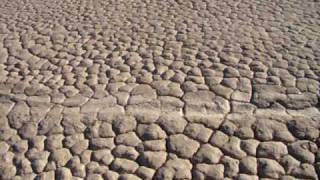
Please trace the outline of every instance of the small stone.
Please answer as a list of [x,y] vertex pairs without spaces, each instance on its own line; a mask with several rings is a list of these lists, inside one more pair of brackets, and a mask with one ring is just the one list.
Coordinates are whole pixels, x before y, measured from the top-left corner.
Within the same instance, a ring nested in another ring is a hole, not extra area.
[[73,176],[84,178],[86,176],[86,172],[85,165],[81,164],[78,164],[73,167],[71,169]]
[[139,154],[134,147],[127,146],[121,145],[116,146],[112,151],[112,154],[116,157],[121,158],[125,158],[131,160],[136,160],[138,158]]
[[12,149],[13,147],[14,152],[19,153],[25,153],[28,149],[28,141],[24,140],[21,140],[19,141],[14,144],[13,143]]
[[32,168],[36,173],[40,173],[43,172],[45,167],[47,163],[47,160],[45,159],[41,160],[43,159],[38,159],[40,160],[36,160],[32,161],[32,165],[31,163]]
[[285,174],[285,170],[283,168],[277,161],[269,159],[261,158],[259,159],[258,160],[258,173],[259,177],[270,178],[274,178],[276,179],[284,175]]
[[251,127],[244,127],[240,128],[236,131],[234,135],[240,138],[241,139],[247,139],[254,138],[254,133]]
[[2,141],[0,141],[0,155],[4,154],[8,151],[10,147],[6,142]]
[[240,159],[246,156],[246,154],[242,149],[241,151],[240,144],[241,143],[240,139],[234,136],[231,136],[230,138],[223,133],[219,131],[217,131],[212,137],[210,141],[212,144],[218,147],[226,154],[237,159]]
[[115,138],[115,142],[118,144],[120,144],[128,146],[134,146],[132,147],[138,146],[141,142],[141,141],[137,135],[133,132],[129,132],[129,133],[119,135]]
[[29,174],[33,172],[30,161],[29,160],[25,158],[20,156],[19,158],[19,156],[15,158],[15,162],[17,167],[19,167],[19,169],[17,169],[17,174],[19,174],[24,175]]
[[169,135],[174,134],[182,133],[184,129],[187,124],[187,121],[182,117],[180,116],[176,117],[178,116],[166,115],[162,115],[164,116],[160,116],[160,118],[158,120],[159,125],[166,131]]
[[131,95],[136,96],[142,96],[144,98],[148,99],[152,99],[156,98],[156,92],[151,86],[147,85],[138,85],[140,86],[136,86],[131,92]]
[[57,169],[56,164],[54,161],[48,161],[47,165],[46,163],[45,171],[57,170],[55,169]]
[[299,166],[300,166],[300,162],[293,157],[289,155],[285,155],[287,156],[282,157],[280,161],[280,164],[285,168],[286,172],[290,174],[292,171],[294,169]]
[[236,78],[240,76],[240,75],[237,69],[232,67],[226,67],[223,72],[224,73],[224,77],[229,78]]
[[114,159],[112,153],[111,155],[111,151],[107,149],[103,149],[95,151],[92,154],[92,159],[99,162],[103,163],[105,165],[110,165],[113,160]]
[[63,105],[69,107],[76,107],[81,106],[87,102],[90,99],[79,94],[76,95],[71,97],[70,97],[64,100]]
[[222,98],[230,99],[231,95],[233,92],[233,90],[232,89],[219,84],[218,85],[210,86],[210,89],[215,93],[218,95],[224,97]]
[[302,164],[292,169],[291,175],[298,178],[309,179],[317,179],[318,175],[313,165],[305,163]]
[[71,148],[71,152],[74,154],[80,154],[85,150],[87,149],[89,145],[89,141],[85,139],[86,140],[81,140],[75,143]]
[[87,176],[89,174],[95,174],[93,173],[101,174],[105,172],[109,169],[107,166],[104,166],[98,163],[99,162],[92,161],[86,164],[86,172]]
[[121,105],[122,106],[128,105],[127,104],[130,94],[129,96],[129,93],[125,92],[119,92],[114,95],[117,97],[117,104]]
[[90,149],[95,149],[93,150],[100,149],[106,149],[104,148],[110,149],[114,148],[115,144],[114,143],[114,138],[94,138],[89,141],[90,144],[89,145]]
[[292,134],[296,137],[300,139],[314,140],[319,137],[319,127],[317,128],[318,124],[317,126],[316,122],[311,120],[307,118],[298,118],[294,120],[293,120],[288,123],[288,127]]
[[288,149],[289,153],[294,157],[300,161],[303,162],[313,164],[315,161],[315,155],[314,153],[316,152],[318,148],[316,144],[310,141],[304,140],[300,140],[302,141],[297,141],[290,144],[289,143]]
[[123,117],[118,118],[114,121],[113,126],[114,128],[117,133],[126,133],[135,129],[137,124],[136,119],[135,121],[134,117],[130,116],[125,116]]
[[248,156],[242,159],[241,160],[239,166],[240,172],[245,174],[256,175],[257,173],[257,169],[258,165],[257,164],[257,160],[256,158],[251,156]]
[[253,114],[253,112],[256,108],[255,106],[250,103],[241,102],[233,101],[231,103],[232,107],[231,110],[232,108],[233,113],[240,113],[249,114]]
[[180,87],[180,84],[176,83],[173,83],[169,81],[154,81],[152,84],[153,87],[157,90],[157,94],[161,96],[169,96],[178,97],[178,98],[182,96],[183,94],[183,92]]
[[0,156],[1,163],[2,162],[4,163],[2,164],[11,163],[12,163],[13,160],[15,155],[13,152],[9,151],[7,153]]
[[[46,138],[46,136],[36,136],[31,139],[31,143],[30,143],[32,148],[35,148],[40,151],[43,151],[45,146],[44,147],[44,142]],[[0,149],[0,153],[1,155],[1,151]],[[0,146],[1,148],[1,144]]]
[[216,131],[213,135],[211,139],[210,138],[210,143],[218,147],[222,147],[223,145],[229,141],[229,136],[228,136],[222,132],[220,131]]
[[145,151],[144,153],[143,151],[139,158],[139,162],[141,165],[155,169],[157,169],[162,166],[165,162],[167,157],[167,153],[162,151],[156,152],[149,151]]
[[205,127],[204,125],[195,123],[189,123],[183,132],[187,135],[197,140],[205,143],[208,142],[209,139],[213,131],[210,129]]
[[166,142],[163,138],[163,140],[154,140],[144,141],[143,144],[145,150],[158,151],[166,151]]
[[253,61],[250,65],[250,69],[253,71],[261,72],[265,72],[268,68],[263,63],[259,61]]
[[86,128],[86,126],[80,121],[80,113],[78,112],[79,114],[73,113],[71,113],[67,115],[65,115],[62,121],[62,125],[64,128],[64,132],[66,135],[70,135],[79,133],[83,133]]
[[233,136],[235,131],[237,131],[235,130],[239,128],[232,122],[230,121],[225,121],[221,126],[220,128],[221,130],[222,131],[226,134],[230,136]]
[[115,171],[121,173],[133,173],[137,170],[139,166],[136,162],[129,160],[120,158],[116,158],[111,165],[111,168]]
[[236,65],[239,61],[240,59],[236,58],[238,57],[235,57],[223,52],[224,53],[220,53],[219,56],[221,60],[222,63],[228,65]]
[[154,173],[155,175],[155,170],[153,169],[142,166],[140,166],[137,170],[136,174],[143,179],[153,179]]
[[189,160],[177,158],[175,157],[173,158],[169,158],[167,162],[166,162],[164,166],[158,169],[156,174],[155,179],[160,179],[158,180],[165,179],[191,179],[192,177],[191,173],[192,165]]
[[283,93],[285,93],[285,89],[283,86],[273,85],[257,85],[253,86],[253,97],[252,102],[256,105],[261,108],[265,108],[269,107],[271,102],[281,101],[285,101],[287,98],[287,96]]
[[51,159],[57,163],[55,164],[59,167],[65,166],[67,162],[71,159],[72,156],[69,150],[64,148],[56,150],[54,150],[50,156],[50,160]]
[[183,98],[186,104],[185,106],[186,116],[197,114],[209,114],[207,115],[214,114],[224,114],[229,112],[230,110],[230,106],[228,101],[222,97],[216,96],[211,91],[201,90],[202,91],[193,92],[189,92],[184,95]]
[[67,136],[66,135],[63,141],[63,143],[64,147],[69,148],[70,148],[79,142],[83,140],[84,140],[83,134],[79,133],[80,134],[75,134]]
[[181,86],[184,92],[196,92],[198,90],[197,85],[197,84],[191,81],[185,81]]
[[104,179],[113,180],[118,180],[119,176],[119,174],[113,171],[109,170],[107,170],[104,174],[103,172],[103,177]]
[[[295,139],[292,135],[288,130],[285,124],[279,122],[261,118],[262,119],[257,120],[257,121],[253,126],[253,127],[255,134],[256,139],[264,141],[269,141],[274,139],[277,140],[287,142],[293,142]],[[277,112],[271,112],[274,114],[280,114]],[[266,114],[266,112],[263,113]]]
[[221,83],[223,85],[233,89],[237,89],[237,88],[239,81],[237,78],[224,78]]
[[92,151],[90,150],[86,150],[82,152],[80,156],[81,162],[81,163],[86,164],[90,162],[91,158]]
[[13,108],[8,115],[9,122],[10,126],[16,129],[17,129],[21,128],[24,123],[29,121],[30,119],[30,109],[26,103],[24,102],[18,102]]
[[126,111],[129,115],[133,115],[139,123],[152,123],[156,122],[160,115],[160,101],[158,100],[152,100],[152,102],[143,103],[134,105],[130,105],[126,107]]
[[5,163],[1,163],[0,168],[0,175],[1,179],[10,179],[15,176],[16,172],[16,167],[13,165]]
[[243,102],[250,102],[251,100],[251,95],[252,97],[251,93],[242,92],[238,90],[237,90],[233,92],[231,96],[231,100]]
[[172,81],[177,83],[182,84],[185,80],[186,75],[180,71],[180,72],[175,73],[175,75],[169,80],[173,80]]
[[36,123],[34,122],[30,122],[28,123],[24,123],[26,124],[22,125],[21,129],[19,129],[19,134],[20,134],[22,138],[26,139],[30,139],[36,136],[37,135],[37,131],[38,127]]
[[209,164],[197,164],[196,167],[196,173],[199,174],[203,174],[205,180],[206,179],[212,179],[214,180],[223,179],[224,175],[224,166],[221,164],[207,165]]
[[113,133],[112,125],[108,123],[104,122],[100,125],[98,132],[100,136],[101,137],[106,138],[110,137],[114,137],[115,135],[114,131]]
[[46,172],[43,172],[36,177],[36,179],[45,180],[54,180],[55,178],[55,171],[50,171]]
[[316,94],[307,92],[306,93],[296,94],[288,94],[288,97],[285,102],[287,107],[293,109],[303,109],[316,106],[317,102],[318,104],[318,99]]
[[62,127],[61,126],[62,115],[63,107],[59,105],[54,105],[43,120],[39,122],[38,127],[38,134],[44,135],[45,134],[51,134],[62,133],[63,131]]
[[150,125],[140,124],[137,129],[137,133],[141,139],[146,140],[150,140],[165,139],[166,137],[166,133],[158,126],[160,125],[152,124]]
[[221,160],[222,164],[224,164],[224,175],[225,177],[229,177],[231,178],[237,176],[239,172],[239,160],[235,159],[232,158],[228,156],[224,156]]
[[196,151],[198,150],[199,146],[200,146],[198,142],[193,140],[182,134],[176,134],[178,135],[173,135],[169,137],[169,149],[174,152],[178,154],[180,156],[186,158],[191,158]]
[[[183,109],[182,109],[184,105],[183,101],[178,98],[169,96],[160,96],[162,97],[158,97],[160,101],[161,105],[161,110],[162,112],[175,113],[179,114],[181,113]],[[167,116],[169,115],[165,115],[163,116]],[[171,117],[173,116],[168,116]]]
[[201,145],[201,146],[197,153],[195,154],[194,159],[197,162],[202,163],[206,163],[213,164],[218,163],[223,155],[223,154],[220,149],[212,146],[208,144],[203,144],[205,145]]
[[209,128],[212,129],[218,129],[223,121],[224,121],[224,116],[220,114],[221,115],[216,114],[212,114],[198,113],[193,113],[188,115],[187,114],[186,119],[189,121],[187,122],[195,123],[199,123],[203,124]]
[[277,142],[271,141],[269,142],[261,142],[257,148],[257,157],[268,158],[270,158],[278,160],[283,156],[289,153],[288,152],[286,145],[281,142]]
[[72,180],[72,174],[71,172],[68,168],[62,167],[58,169],[57,168],[55,175],[55,176],[57,179],[66,180]]

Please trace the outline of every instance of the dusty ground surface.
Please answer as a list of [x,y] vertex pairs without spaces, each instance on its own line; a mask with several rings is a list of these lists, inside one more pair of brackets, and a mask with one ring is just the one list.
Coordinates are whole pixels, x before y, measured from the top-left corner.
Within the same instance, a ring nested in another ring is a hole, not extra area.
[[24,0],[0,0],[0,179],[88,179],[93,180],[112,179],[239,179],[243,180],[258,179],[318,179],[317,175],[320,171],[319,129],[320,125],[319,98],[320,52],[320,2],[309,0],[220,0]]

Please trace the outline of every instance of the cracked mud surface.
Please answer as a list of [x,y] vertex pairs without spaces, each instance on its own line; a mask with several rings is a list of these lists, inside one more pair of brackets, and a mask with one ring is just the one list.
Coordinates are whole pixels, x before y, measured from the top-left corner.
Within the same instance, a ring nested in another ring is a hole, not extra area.
[[320,1],[278,0],[271,1],[261,0],[207,0],[203,1],[193,0],[78,0],[0,0],[0,179],[39,179],[44,180],[57,179],[120,180],[151,179],[237,179],[241,180],[270,179],[317,179],[320,172],[320,142],[319,133],[320,123],[319,100],[320,52]]

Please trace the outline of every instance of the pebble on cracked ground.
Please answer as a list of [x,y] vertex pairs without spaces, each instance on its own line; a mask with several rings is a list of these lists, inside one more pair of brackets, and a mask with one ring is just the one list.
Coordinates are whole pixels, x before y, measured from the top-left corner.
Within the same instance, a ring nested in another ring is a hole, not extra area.
[[320,1],[309,0],[137,0],[0,0],[0,179],[73,180],[81,179],[94,180],[139,180],[235,179],[242,180],[275,179],[287,180],[296,179],[319,179],[320,169],[320,115],[319,106],[320,88],[319,84],[320,70]]

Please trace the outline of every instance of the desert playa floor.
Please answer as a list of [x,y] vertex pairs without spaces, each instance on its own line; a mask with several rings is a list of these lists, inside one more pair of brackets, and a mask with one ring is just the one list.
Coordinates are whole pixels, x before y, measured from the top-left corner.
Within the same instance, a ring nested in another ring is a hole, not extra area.
[[320,120],[319,84],[320,68],[320,2],[315,0],[116,0],[0,0],[0,179],[75,180],[81,179],[94,180],[130,180],[147,179],[169,180],[236,179],[240,180],[277,179],[285,180],[302,179],[317,179],[320,172],[320,140],[319,136]]

